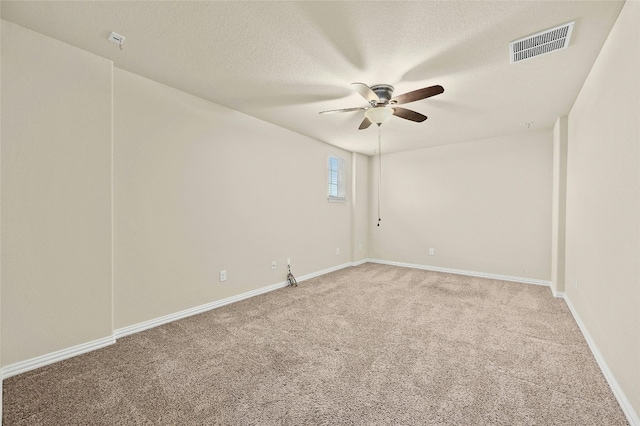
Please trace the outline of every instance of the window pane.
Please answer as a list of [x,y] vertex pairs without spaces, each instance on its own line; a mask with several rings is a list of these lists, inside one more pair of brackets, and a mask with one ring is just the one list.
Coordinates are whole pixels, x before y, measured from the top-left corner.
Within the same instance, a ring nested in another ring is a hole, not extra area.
[[344,160],[336,157],[328,157],[328,196],[335,198],[345,198],[345,188],[344,165]]

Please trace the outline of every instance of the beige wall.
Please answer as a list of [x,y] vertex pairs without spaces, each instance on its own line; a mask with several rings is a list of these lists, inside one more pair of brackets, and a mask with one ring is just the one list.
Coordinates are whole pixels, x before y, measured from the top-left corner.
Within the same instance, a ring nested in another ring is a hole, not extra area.
[[[116,68],[114,72],[115,90],[114,218],[115,240],[115,329],[121,328],[241,293],[284,281],[286,277],[286,258],[291,258],[293,275],[300,276],[351,262],[352,203],[328,203],[327,198],[327,158],[331,153],[345,158],[349,184],[352,161],[349,153]],[[221,284],[218,276],[220,270],[227,270],[228,280]],[[277,260],[277,270],[271,270],[271,260]],[[352,194],[349,188],[346,196],[351,201]]]
[[567,183],[566,254],[566,293],[626,396],[636,411],[640,415],[640,122],[640,26],[640,2],[627,1],[569,115],[569,137]]
[[112,65],[109,61],[4,21],[2,25],[2,91],[1,206],[2,363],[7,365],[112,335],[111,262],[111,117]]
[[[4,21],[2,31],[2,120],[11,124],[2,128],[2,362],[4,366],[112,336],[113,330],[286,280],[286,258],[291,258],[293,272],[299,277],[366,258],[366,235],[361,220],[366,220],[367,186],[367,159],[222,107],[121,70],[113,70],[111,62]],[[328,203],[326,196],[327,157],[331,154],[346,159],[347,203]],[[360,194],[357,201],[350,184],[352,166],[359,167],[352,180]],[[227,269],[228,281],[220,284],[217,272]],[[112,122],[115,134],[113,171],[111,162]],[[351,240],[363,241],[363,250],[353,250]],[[113,172],[115,203],[111,203],[111,177]],[[111,253],[115,254],[113,289]],[[276,271],[271,270],[271,260],[279,262]],[[114,225],[114,243],[112,247],[112,206]]]
[[[552,156],[553,135],[550,129],[497,138],[384,155],[382,161],[381,227],[377,228],[377,159],[372,157],[370,167],[372,176],[371,191],[371,257],[391,261],[542,280],[550,280]],[[428,255],[429,247],[435,249],[435,256]]]
[[352,249],[352,261],[357,262],[362,261],[368,258],[370,224],[369,219],[369,161],[368,156],[354,153],[352,156],[352,189],[353,193],[351,198],[352,210],[352,239],[351,243]]

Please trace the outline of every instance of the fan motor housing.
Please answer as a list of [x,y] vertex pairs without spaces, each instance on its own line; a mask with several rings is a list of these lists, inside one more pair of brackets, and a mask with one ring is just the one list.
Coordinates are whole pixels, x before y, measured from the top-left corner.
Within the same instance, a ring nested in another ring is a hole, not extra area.
[[370,87],[373,92],[377,95],[381,103],[386,104],[391,100],[394,88],[393,86],[384,84],[379,84]]

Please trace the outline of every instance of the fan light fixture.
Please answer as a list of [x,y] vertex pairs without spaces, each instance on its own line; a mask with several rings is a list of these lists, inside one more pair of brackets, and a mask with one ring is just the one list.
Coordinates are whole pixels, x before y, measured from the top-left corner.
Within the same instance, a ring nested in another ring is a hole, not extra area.
[[355,91],[368,101],[368,106],[347,108],[334,110],[320,111],[320,114],[363,111],[365,116],[358,129],[363,130],[369,127],[374,123],[380,126],[392,115],[396,117],[415,122],[422,122],[426,120],[427,116],[412,110],[397,106],[398,105],[409,103],[435,96],[444,92],[444,87],[437,85],[423,88],[399,95],[393,96],[393,86],[385,84],[379,84],[370,87],[363,83],[356,82],[351,84]]
[[444,88],[440,85],[436,85],[416,90],[393,97],[393,86],[385,84],[379,84],[370,87],[363,83],[356,82],[351,84],[355,91],[368,101],[368,106],[347,108],[334,110],[320,111],[320,114],[363,111],[365,117],[359,126],[359,130],[363,130],[368,128],[374,123],[378,125],[378,147],[377,151],[378,159],[378,228],[381,222],[380,213],[381,185],[382,173],[381,130],[381,124],[385,123],[391,116],[394,116],[411,121],[418,122],[424,122],[428,117],[412,110],[396,106],[400,104],[404,104],[428,98],[440,94],[444,92]]
[[372,123],[376,124],[379,126],[385,122],[393,115],[394,111],[393,109],[385,107],[375,107],[369,109],[365,111],[365,117]]

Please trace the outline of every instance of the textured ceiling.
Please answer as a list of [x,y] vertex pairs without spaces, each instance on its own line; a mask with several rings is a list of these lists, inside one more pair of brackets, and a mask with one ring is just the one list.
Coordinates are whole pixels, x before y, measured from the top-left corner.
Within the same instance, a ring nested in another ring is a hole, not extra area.
[[[430,117],[426,122],[416,123],[393,117],[383,125],[383,153],[551,128],[557,117],[568,113],[624,2],[613,1],[552,1],[298,2],[265,2],[47,1],[1,1],[2,18],[112,60],[115,66],[314,138],[352,151],[370,154],[377,144],[376,126],[358,131],[363,112],[319,115],[318,111],[367,105],[365,100],[351,89],[352,82],[393,84],[396,95],[438,83],[446,89],[443,94],[405,106]],[[576,21],[569,48],[513,65],[509,63],[508,42],[571,21]],[[122,50],[106,39],[112,30],[126,37]],[[530,129],[522,122],[533,122]]]

